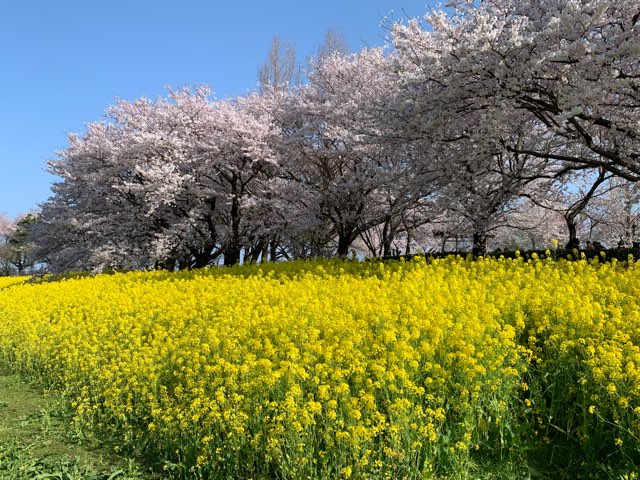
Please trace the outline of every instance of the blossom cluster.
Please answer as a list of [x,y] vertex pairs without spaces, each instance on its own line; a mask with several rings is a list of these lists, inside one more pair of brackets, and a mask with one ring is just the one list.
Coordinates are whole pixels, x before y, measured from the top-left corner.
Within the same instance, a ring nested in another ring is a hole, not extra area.
[[7,276],[5,277],[0,277],[0,290],[6,288],[16,285],[20,284],[26,281],[29,277],[23,276]]
[[471,475],[490,459],[518,458],[534,444],[570,444],[583,453],[585,461],[616,458],[638,463],[640,427],[640,271],[632,264],[510,259],[449,259],[388,262],[309,261],[178,272],[135,272],[19,285],[0,290],[0,358],[26,375],[64,393],[74,411],[77,426],[102,433],[123,449],[142,451],[177,476],[196,478],[421,478]]

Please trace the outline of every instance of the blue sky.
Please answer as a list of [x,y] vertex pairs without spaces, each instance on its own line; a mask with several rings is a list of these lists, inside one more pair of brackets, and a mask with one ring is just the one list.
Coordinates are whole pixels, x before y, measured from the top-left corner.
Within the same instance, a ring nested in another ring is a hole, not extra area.
[[386,31],[379,26],[383,17],[402,19],[424,15],[429,0],[324,0],[320,2],[288,1],[211,1],[200,0],[164,1],[110,0],[106,2],[85,0],[14,0],[3,2],[0,18],[0,59],[2,63],[0,83],[0,212],[11,216],[34,209],[50,195],[49,186],[57,179],[45,172],[46,160],[54,157],[54,152],[65,147],[69,132],[82,132],[85,124],[99,119],[116,98],[133,99],[143,96],[154,98],[165,93],[164,86],[178,87],[205,83],[211,85],[218,98],[241,95],[255,88],[257,68],[265,61],[272,37],[278,35],[295,46],[301,60],[313,53],[322,41],[327,28],[334,27],[342,32],[353,49],[383,44]]

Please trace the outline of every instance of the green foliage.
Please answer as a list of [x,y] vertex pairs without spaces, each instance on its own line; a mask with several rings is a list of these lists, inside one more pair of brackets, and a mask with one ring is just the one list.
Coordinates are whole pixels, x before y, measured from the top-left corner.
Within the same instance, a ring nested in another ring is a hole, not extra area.
[[35,263],[31,256],[33,245],[29,240],[30,233],[37,221],[36,215],[28,214],[17,222],[15,230],[5,237],[4,241],[0,246],[0,275],[6,276],[14,274],[23,275],[30,272],[33,268]]
[[142,480],[152,477],[142,474],[136,462],[118,458],[103,447],[80,440],[71,425],[71,415],[56,395],[44,393],[30,386],[22,380],[9,372],[6,366],[0,365],[0,480],[42,480],[46,479],[65,480]]
[[[634,261],[640,259],[640,249],[634,248],[613,248],[611,249],[593,249],[589,250],[583,249],[556,249],[534,250],[497,250],[483,255],[482,258],[509,259],[521,259],[525,261],[549,258],[556,260],[571,260],[575,261],[584,259],[601,263],[609,262],[613,260],[620,262]],[[469,252],[431,252],[424,254],[415,254],[384,257],[383,260],[400,260],[398,259],[410,260],[418,256],[424,256],[428,259],[441,259],[453,256],[459,256],[468,260],[473,260],[481,257],[477,257]],[[371,259],[375,261],[378,259]]]

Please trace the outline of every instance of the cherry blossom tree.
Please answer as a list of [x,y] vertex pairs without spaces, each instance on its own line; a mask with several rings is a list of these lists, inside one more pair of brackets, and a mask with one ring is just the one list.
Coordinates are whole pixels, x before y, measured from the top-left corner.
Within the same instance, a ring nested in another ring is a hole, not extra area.
[[530,250],[551,249],[556,247],[553,242],[567,238],[567,227],[565,218],[561,212],[541,207],[529,200],[525,200],[512,210],[507,217],[505,224],[494,230],[491,244],[493,249],[514,250]]
[[[458,0],[449,3],[454,11],[450,14],[443,10],[433,11],[425,17],[432,30],[423,29],[416,20],[393,28],[394,44],[399,54],[399,74],[404,83],[400,104],[408,118],[403,130],[415,136],[424,135],[450,141],[460,138],[471,138],[490,152],[500,146],[512,152],[563,162],[567,168],[599,168],[633,181],[640,179],[640,138],[638,129],[640,106],[640,43],[638,37],[640,8],[636,2],[603,0],[483,0],[476,2]],[[510,119],[515,111],[528,115],[544,133],[545,142],[514,144],[503,133],[510,130]],[[449,125],[456,125],[451,133]]]
[[611,179],[603,194],[593,199],[586,208],[585,215],[589,224],[590,237],[605,241],[612,247],[620,241],[625,245],[629,247],[640,240],[640,192],[638,184],[621,179]]
[[[130,208],[130,200],[123,199],[113,185],[118,178],[132,176],[130,165],[122,165],[118,163],[114,154],[119,135],[115,126],[104,123],[95,123],[87,126],[87,131],[82,137],[70,135],[68,148],[58,153],[58,159],[50,162],[50,171],[61,179],[52,186],[53,195],[42,207],[41,221],[34,231],[37,255],[45,259],[53,271],[95,268],[99,262],[95,253],[100,252],[104,255],[122,253],[133,262],[125,266],[132,268],[144,268],[144,251],[134,252],[130,245],[123,245],[123,235],[117,236],[120,240],[116,244],[112,232],[106,227],[117,228],[121,232],[139,225],[129,217],[137,211]],[[124,266],[124,257],[113,261]],[[136,232],[143,229],[134,228]]]
[[30,234],[34,226],[37,222],[37,217],[35,213],[29,213],[25,214],[21,214],[14,218],[9,218],[5,215],[0,215],[0,275],[25,275],[33,272],[36,262],[32,254],[33,244],[30,239]]
[[567,240],[567,246],[577,245],[580,235],[591,238],[591,234],[587,226],[589,219],[589,206],[599,197],[605,194],[611,187],[610,181],[612,174],[601,168],[594,170],[580,170],[572,173],[570,177],[561,178],[558,182],[552,183],[545,192],[529,197],[535,205],[561,214],[566,224]]
[[318,59],[309,75],[309,84],[289,97],[290,101],[283,110],[283,160],[288,180],[298,185],[299,218],[306,218],[307,226],[316,230],[330,225],[336,238],[335,252],[346,257],[353,242],[363,233],[419,201],[421,197],[408,178],[421,178],[420,169],[414,169],[410,151],[381,141],[380,111],[392,85],[383,64],[387,61],[382,49],[372,49],[351,56],[337,52]]
[[447,248],[451,239],[470,238],[474,254],[484,253],[492,236],[494,245],[520,240],[536,245],[548,241],[540,225],[563,216],[570,239],[576,239],[582,221],[590,222],[592,233],[635,237],[637,195],[631,183],[640,180],[640,43],[638,37],[640,6],[635,2],[616,0],[453,0],[447,10],[434,10],[425,17],[428,29],[415,20],[392,27],[393,51],[366,49],[352,55],[341,37],[330,30],[308,73],[308,83],[300,85],[295,49],[275,37],[267,61],[259,71],[259,92],[234,99],[214,100],[208,87],[170,91],[166,98],[116,102],[104,121],[88,124],[84,134],[70,136],[68,147],[50,162],[50,171],[59,177],[34,229],[37,256],[48,259],[53,270],[125,268],[196,268],[224,261],[225,266],[247,261],[349,254],[354,245],[374,256],[416,248]]
[[62,179],[54,188],[54,195],[43,207],[39,242],[55,269],[86,268],[188,268],[205,266],[222,255],[226,264],[238,263],[243,243],[244,215],[250,208],[250,199],[273,160],[266,138],[271,133],[266,110],[258,108],[259,96],[253,96],[232,101],[211,101],[208,88],[170,92],[169,98],[152,101],[143,99],[132,102],[121,101],[108,111],[108,121],[90,124],[84,136],[71,136],[69,146],[51,164],[51,171]]
[[211,122],[208,133],[197,149],[206,160],[206,167],[211,168],[217,176],[216,181],[219,191],[223,192],[224,214],[225,222],[228,228],[224,248],[225,265],[232,265],[240,261],[240,254],[250,226],[244,219],[250,210],[256,207],[259,203],[257,199],[262,198],[269,189],[268,181],[275,173],[277,166],[276,157],[269,144],[270,137],[275,134],[275,127],[267,111],[260,106],[261,97],[254,95],[247,97],[242,97],[233,102],[218,102],[215,121]]
[[9,235],[13,231],[15,227],[15,222],[9,218],[6,214],[0,214],[0,236],[5,237]]
[[13,272],[13,267],[11,263],[11,255],[8,242],[11,235],[15,229],[15,222],[4,214],[0,214],[0,275],[7,276]]

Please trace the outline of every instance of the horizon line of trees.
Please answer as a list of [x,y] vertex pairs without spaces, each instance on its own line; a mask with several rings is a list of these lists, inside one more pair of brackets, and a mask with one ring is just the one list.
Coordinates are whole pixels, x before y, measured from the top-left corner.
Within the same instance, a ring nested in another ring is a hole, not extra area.
[[483,253],[492,246],[545,246],[553,239],[575,240],[579,235],[609,244],[637,240],[640,167],[640,7],[634,2],[550,0],[543,9],[537,0],[494,0],[475,2],[453,2],[452,10],[433,10],[425,16],[428,27],[415,20],[391,26],[389,48],[370,48],[351,54],[337,32],[330,33],[303,78],[291,46],[275,39],[266,63],[259,71],[259,91],[233,99],[214,99],[206,85],[169,92],[167,98],[119,101],[108,110],[105,120],[88,124],[85,134],[69,136],[69,145],[49,163],[49,170],[60,178],[30,231],[33,257],[46,262],[52,271],[87,269],[199,268],[208,265],[350,254],[354,249],[372,257],[430,249],[444,249],[461,240],[469,240],[473,253]]

